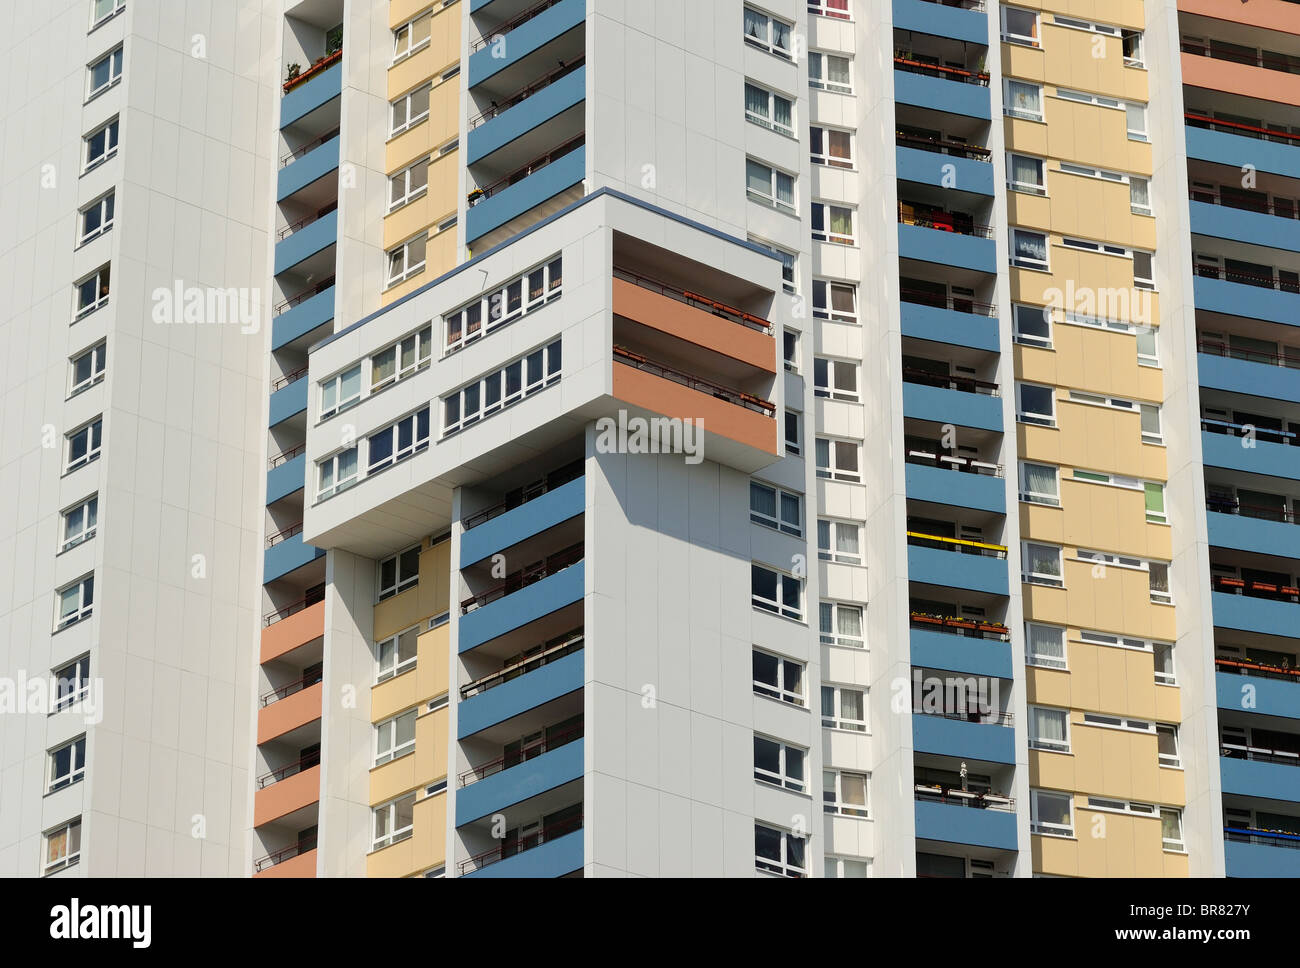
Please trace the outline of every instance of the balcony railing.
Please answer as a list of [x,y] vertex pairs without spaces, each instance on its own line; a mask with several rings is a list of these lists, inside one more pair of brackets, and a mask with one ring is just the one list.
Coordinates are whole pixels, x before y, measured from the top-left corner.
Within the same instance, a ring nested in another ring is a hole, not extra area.
[[478,51],[492,42],[494,38],[506,34],[539,15],[549,8],[558,4],[562,0],[542,0],[544,1],[522,12],[511,19],[495,27],[471,45],[471,53]]
[[471,207],[509,187],[517,183],[585,144],[585,132],[584,132],[484,187],[472,190],[467,197],[467,203]]
[[458,779],[460,787],[465,787],[546,753],[560,748],[582,738],[584,734],[584,724],[580,723],[559,733],[547,736],[542,740],[517,751],[506,753],[499,757],[459,774]]
[[916,802],[934,802],[969,808],[993,810],[999,812],[1015,813],[1015,799],[989,791],[971,791],[939,785],[916,783],[914,795]]
[[280,168],[286,167],[295,160],[304,156],[316,148],[326,143],[340,134],[342,128],[336,127],[324,134],[280,157]]
[[899,201],[898,221],[902,223],[974,237],[989,239],[995,238],[992,226],[975,222],[962,213],[950,213],[934,211],[914,211],[912,203]]
[[316,849],[317,845],[317,837],[310,837],[258,859],[254,861],[254,871],[258,873],[283,862]]
[[282,780],[312,768],[320,764],[320,755],[319,751],[257,777],[257,789],[263,789]]
[[335,200],[315,213],[304,217],[288,225],[277,232],[277,240],[282,241],[309,225],[325,217],[336,210],[339,203]]
[[1181,52],[1234,63],[1294,74],[1300,74],[1300,58],[1291,59],[1258,50],[1249,51],[1229,50],[1184,39],[1180,43]]
[[1244,661],[1222,657],[1216,657],[1215,661],[1216,669],[1223,672],[1248,676],[1294,682],[1300,682],[1300,668],[1294,668],[1287,666],[1276,666],[1252,661],[1248,659]]
[[335,277],[331,275],[315,285],[299,292],[293,296],[281,302],[274,307],[274,315],[278,316],[335,285]]
[[1198,340],[1197,346],[1200,353],[1274,366],[1300,369],[1300,356],[1289,356],[1229,346],[1219,340]]
[[1283,585],[1267,582],[1243,579],[1229,576],[1212,576],[1211,584],[1214,591],[1256,598],[1293,603],[1300,603],[1300,587]]
[[1003,477],[1003,466],[975,459],[949,455],[941,453],[908,449],[904,462],[924,466],[937,467],[941,469],[967,473],[973,473],[985,476]]
[[480,511],[462,520],[464,530],[469,530],[498,516],[532,501],[582,476],[584,472],[584,462],[575,461],[521,488],[514,496]]
[[508,665],[499,670],[465,685],[460,688],[461,699],[465,700],[489,690],[583,649],[584,645],[584,634],[581,628],[549,640],[540,651]]
[[704,295],[670,285],[616,265],[613,270],[614,277],[668,297],[727,320],[767,334],[772,333],[772,324],[768,320],[751,313],[735,308]]
[[894,65],[897,70],[929,76],[962,83],[987,87],[989,83],[989,74],[914,60],[910,55],[895,54]]
[[320,672],[315,672],[273,689],[261,695],[261,706],[265,707],[322,682],[324,675]]
[[1195,275],[1199,277],[1211,278],[1263,288],[1295,293],[1300,293],[1300,279],[1293,280],[1276,277],[1271,273],[1262,273],[1240,269],[1233,269],[1197,262],[1194,266]]
[[1212,118],[1207,116],[1191,113],[1185,113],[1184,118],[1188,126],[1202,128],[1269,141],[1273,141],[1295,145],[1300,145],[1300,132],[1294,133],[1286,130]]
[[1189,200],[1242,210],[1292,219],[1300,217],[1300,208],[1292,200],[1279,198],[1273,199],[1259,199],[1239,194],[1229,187],[1207,189],[1191,187],[1189,191]]
[[[991,160],[991,152],[988,148],[950,140],[928,138],[896,131],[896,142],[898,146],[913,148],[920,150],[979,161],[987,162]],[[929,0],[929,2],[940,2],[940,0]]]
[[1248,827],[1224,826],[1224,841],[1251,843],[1293,849],[1300,849],[1300,834],[1278,830],[1268,830],[1260,828]]
[[499,101],[493,100],[488,109],[469,120],[467,129],[472,130],[484,123],[495,118],[512,107],[585,65],[585,53],[567,63],[563,63],[519,90]]
[[733,404],[770,417],[775,416],[775,405],[771,402],[738,390],[728,388],[704,379],[647,359],[620,346],[613,346],[613,354],[616,361],[644,371]]
[[935,710],[927,709],[922,705],[914,705],[913,714],[935,717],[953,721],[971,722],[985,725],[1012,726],[1014,719],[1012,711],[1007,710],[982,710],[977,706],[964,709],[951,709]]
[[463,600],[460,605],[462,616],[559,572],[583,559],[584,545],[579,542],[536,563],[511,574],[503,581],[482,592]]
[[283,375],[272,382],[271,389],[273,393],[299,380],[307,375],[309,367],[305,364],[303,367]]
[[272,470],[293,459],[299,455],[305,452],[305,442],[282,452],[276,456],[268,460],[268,469]]
[[920,612],[911,612],[910,617],[911,628],[936,631],[962,636],[1006,642],[1010,641],[1009,629],[1001,623],[987,622],[968,618],[943,616]]
[[342,56],[342,46],[333,52],[319,59],[305,70],[285,81],[283,85],[284,94],[301,85],[313,77],[322,73],[340,61]]
[[1225,758],[1246,760],[1287,766],[1300,767],[1300,752],[1285,750],[1280,750],[1220,742],[1220,748],[1221,756]]
[[320,584],[306,590],[304,597],[272,611],[264,615],[264,626],[269,626],[311,606],[323,601],[325,597],[325,584]]
[[1295,445],[1297,441],[1297,434],[1289,431],[1261,427],[1202,417],[1201,422],[1202,430],[1231,436],[1246,436],[1253,435],[1257,439],[1287,445]]
[[928,548],[949,552],[1005,559],[1007,555],[1007,547],[996,544],[938,536],[909,530],[906,534],[908,545]]
[[302,533],[303,527],[303,523],[299,522],[291,526],[280,531],[267,536],[265,546],[268,549]]
[[1297,515],[1293,509],[1283,506],[1266,506],[1241,503],[1230,494],[1208,494],[1206,502],[1207,510],[1214,512],[1290,524],[1297,524]]
[[948,375],[913,367],[903,367],[903,380],[908,383],[925,385],[943,389],[948,389],[994,396],[999,396],[999,388],[997,383],[962,376]]
[[575,817],[555,823],[537,832],[526,835],[479,854],[459,863],[459,872],[462,876],[518,854],[581,829],[583,825],[583,816],[580,814]]
[[955,296],[912,289],[900,289],[901,300],[906,303],[942,309],[948,309],[967,314],[991,317],[997,315],[997,307],[992,304],[974,300],[963,296]]

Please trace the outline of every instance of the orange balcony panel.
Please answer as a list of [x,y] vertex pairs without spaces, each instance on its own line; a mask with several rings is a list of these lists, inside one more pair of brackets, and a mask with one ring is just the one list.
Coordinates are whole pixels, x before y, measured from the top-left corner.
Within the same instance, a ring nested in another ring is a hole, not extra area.
[[1188,86],[1236,94],[1293,106],[1300,106],[1300,75],[1221,60],[1184,52],[1181,56],[1183,83]]
[[744,362],[769,373],[776,373],[775,339],[771,336],[619,278],[613,278],[613,309],[614,313],[696,345]]
[[1285,0],[1252,0],[1248,3],[1226,3],[1222,0],[1178,0],[1177,5],[1179,12],[1235,23],[1300,35],[1300,17],[1294,4]]
[[323,683],[318,683],[259,709],[257,743],[262,744],[310,722],[320,719],[322,711]]
[[317,765],[256,791],[254,807],[254,827],[271,822],[319,801],[320,767]]
[[254,874],[255,878],[312,878],[316,877],[317,849],[312,849]]
[[320,601],[264,628],[261,637],[260,663],[267,663],[324,634],[325,601]]
[[777,455],[777,422],[774,417],[764,415],[628,365],[614,361],[613,366],[613,396],[624,403],[671,418],[692,418],[702,420],[704,433],[724,437],[773,456]]

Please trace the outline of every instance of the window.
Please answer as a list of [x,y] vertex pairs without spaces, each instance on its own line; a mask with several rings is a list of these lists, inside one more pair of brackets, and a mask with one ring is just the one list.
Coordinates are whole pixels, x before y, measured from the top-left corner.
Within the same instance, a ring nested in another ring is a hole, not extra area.
[[1085,713],[1083,717],[1083,724],[1108,728],[1122,729],[1149,734],[1153,732],[1152,724],[1148,721],[1096,713]]
[[1058,587],[1063,587],[1062,557],[1062,548],[1030,542],[1025,542],[1022,554],[1022,564],[1024,571],[1022,582]]
[[1006,78],[1004,82],[1004,112],[1011,117],[1043,122],[1042,87],[1037,84]]
[[374,765],[378,766],[412,752],[415,747],[415,734],[417,710],[412,709],[375,725],[376,744]]
[[48,875],[79,863],[81,840],[81,817],[71,820],[45,833],[45,855],[42,871],[43,875]]
[[1150,179],[1136,176],[1128,176],[1130,188],[1130,201],[1131,211],[1136,214],[1153,215],[1150,192]]
[[387,286],[393,286],[422,271],[426,263],[427,231],[411,239],[388,252],[388,273]]
[[122,75],[123,55],[123,48],[119,47],[89,66],[88,71],[88,91],[87,100],[96,96],[120,80]]
[[97,523],[97,494],[62,512],[62,528],[63,534],[60,551],[65,551],[94,537],[96,533]]
[[858,367],[856,363],[817,357],[814,361],[814,387],[816,396],[853,402],[859,402],[858,385]]
[[1164,443],[1161,428],[1161,410],[1159,404],[1140,404],[1141,424],[1141,438],[1143,443],[1159,445]]
[[318,485],[317,498],[322,500],[340,492],[356,483],[358,472],[358,448],[354,446],[343,450],[318,463]]
[[378,594],[377,601],[383,601],[417,584],[419,580],[419,565],[420,547],[416,545],[380,561],[378,567]]
[[1070,794],[1031,789],[1031,833],[1067,837],[1072,837],[1074,833],[1072,819],[1073,799]]
[[803,837],[755,822],[755,846],[756,868],[760,871],[793,878],[803,878],[806,874],[805,848],[807,843]]
[[374,831],[372,850],[376,850],[409,838],[413,832],[413,811],[416,795],[413,791],[385,805],[374,808]]
[[777,170],[767,165],[752,159],[746,159],[746,183],[748,196],[752,199],[793,213],[795,211],[794,176]]
[[1017,421],[1049,427],[1056,427],[1055,410],[1055,390],[1051,387],[1020,383],[1016,385],[1018,406]]
[[800,621],[803,619],[802,599],[803,595],[803,584],[801,579],[758,564],[751,564],[751,600],[754,607]]
[[1146,105],[1132,103],[1128,103],[1124,106],[1126,114],[1128,139],[1144,142],[1148,141],[1146,118]]
[[562,257],[557,255],[545,263],[492,288],[473,300],[444,315],[446,335],[445,353],[455,352],[467,344],[560,296],[562,292]]
[[789,294],[794,294],[798,291],[797,278],[797,254],[751,236],[749,241],[770,253],[782,263],[782,279],[783,291]]
[[1058,87],[1056,91],[1056,97],[1079,103],[1094,105],[1116,110],[1123,110],[1123,103],[1117,99],[1105,96]]
[[823,772],[823,805],[825,813],[845,816],[868,817],[867,792],[868,778],[866,774],[828,770]]
[[430,407],[426,406],[416,412],[408,415],[368,437],[367,442],[368,461],[367,474],[372,474],[382,469],[400,462],[426,449],[430,440]]
[[111,191],[79,212],[79,230],[78,245],[84,244],[102,234],[112,227],[114,219],[115,192]]
[[1002,39],[1009,42],[1039,48],[1039,16],[1037,12],[1002,5]]
[[799,537],[803,535],[802,522],[802,496],[751,480],[750,485],[750,514],[752,522]]
[[849,57],[816,51],[809,51],[809,84],[811,88],[846,94],[852,94],[852,79],[851,62]]
[[865,694],[862,690],[824,684],[821,688],[822,724],[824,728],[838,729],[856,732],[867,732],[865,708]]
[[845,20],[850,19],[849,0],[808,0],[808,9],[809,13]]
[[855,648],[865,648],[862,606],[823,601],[819,603],[819,620],[820,642],[824,644]]
[[804,691],[804,664],[755,649],[752,653],[753,679],[753,690],[755,694],[800,706],[806,706],[806,697]]
[[1175,808],[1161,807],[1159,813],[1161,821],[1162,841],[1163,850],[1180,851],[1185,850],[1181,826],[1181,810]]
[[125,0],[92,0],[92,29],[113,16],[125,8]]
[[1144,36],[1142,31],[1129,29],[1121,29],[1122,43],[1125,67],[1144,67]]
[[106,361],[106,341],[101,341],[94,346],[71,359],[70,374],[71,385],[68,397],[74,396],[98,383],[104,378]]
[[54,670],[52,677],[55,685],[53,712],[58,712],[70,708],[90,695],[90,661],[88,653],[76,659],[64,666]]
[[1029,746],[1033,749],[1060,752],[1070,751],[1068,710],[1031,706],[1028,710],[1030,719]]
[[813,317],[817,318],[856,324],[858,320],[856,309],[856,285],[847,283],[813,280]]
[[93,421],[67,434],[65,474],[99,458],[101,452],[102,436],[102,416]]
[[1157,724],[1156,728],[1158,748],[1158,757],[1159,765],[1176,768],[1181,767],[1178,740],[1178,725]]
[[1049,267],[1047,238],[1044,233],[1016,229],[1012,229],[1011,238],[1011,250],[1012,264],[1017,267],[1047,271]]
[[83,140],[85,148],[84,154],[83,173],[115,156],[118,147],[119,131],[119,120],[115,118],[85,136]]
[[94,577],[92,573],[56,591],[57,609],[55,632],[61,630],[90,617],[93,609]]
[[1056,507],[1060,507],[1059,488],[1059,472],[1056,466],[1021,461],[1020,466],[1020,500],[1029,503],[1033,503]]
[[1045,178],[1045,163],[1042,159],[1019,154],[1009,153],[1007,159],[1008,186],[1011,190],[1042,196],[1046,195]]
[[800,334],[794,330],[783,329],[783,356],[785,369],[789,372],[799,374],[799,352]]
[[1168,519],[1165,508],[1164,485],[1157,482],[1143,482],[1143,488],[1145,496],[1145,514],[1147,523],[1168,524]]
[[80,781],[84,778],[86,765],[86,738],[83,734],[78,739],[48,751],[48,779],[47,792],[53,792]]
[[429,11],[394,29],[394,50],[393,63],[403,59],[426,46],[430,41],[432,11]]
[[1132,252],[1134,279],[1134,286],[1138,289],[1154,290],[1153,261],[1153,253],[1134,250]]
[[431,83],[427,83],[390,103],[391,115],[390,136],[394,136],[410,128],[428,117],[431,88]]
[[817,437],[815,443],[817,477],[822,478],[850,482],[861,482],[859,466],[860,445],[856,442]]
[[444,398],[444,437],[456,432],[558,382],[561,374],[561,355],[562,341],[558,339],[551,343],[509,363],[504,367]]
[[811,160],[813,164],[846,169],[853,169],[852,132],[813,126],[810,128]]
[[361,365],[357,364],[335,375],[320,383],[321,402],[319,419],[323,420],[347,409],[359,402],[361,397]]
[[805,751],[767,738],[755,735],[753,740],[754,756],[754,779],[769,783],[799,792],[805,792],[805,773],[804,769]]
[[110,295],[110,265],[105,265],[89,276],[76,283],[76,302],[74,322],[84,317],[107,303]]
[[869,876],[869,862],[865,861],[831,856],[826,856],[823,877],[836,879],[865,878]]
[[798,457],[801,453],[801,413],[786,409],[784,423],[786,453]]
[[744,10],[744,38],[746,43],[788,60],[792,59],[792,39],[793,25],[782,21],[746,6]]
[[429,158],[423,158],[394,175],[390,179],[390,191],[389,208],[390,212],[425,193],[427,189],[429,165]]
[[1147,563],[1149,575],[1149,585],[1150,601],[1154,603],[1172,605],[1172,597],[1170,585],[1170,564],[1152,561]]
[[1027,623],[1025,627],[1026,655],[1026,664],[1044,668],[1067,669],[1065,647],[1065,629],[1031,623]]
[[855,245],[854,224],[854,214],[852,208],[821,202],[813,202],[811,207],[813,240],[850,245]]
[[1013,307],[1014,335],[1017,343],[1048,349],[1052,349],[1052,308],[1017,304]]
[[382,682],[401,674],[414,667],[417,659],[417,645],[419,626],[414,626],[402,632],[376,643],[375,650],[377,665],[376,683]]
[[793,101],[787,97],[777,94],[752,83],[745,82],[745,111],[747,120],[788,136],[794,137]]
[[819,559],[857,565],[862,563],[860,535],[860,527],[856,523],[823,519],[818,520],[818,549]]

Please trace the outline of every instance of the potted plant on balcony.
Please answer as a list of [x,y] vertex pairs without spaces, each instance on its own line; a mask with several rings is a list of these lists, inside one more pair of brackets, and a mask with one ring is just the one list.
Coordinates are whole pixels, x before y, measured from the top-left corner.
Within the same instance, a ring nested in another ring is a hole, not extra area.
[[291,82],[295,80],[300,76],[301,67],[297,62],[288,64],[287,82]]
[[978,622],[964,617],[952,616],[944,619],[944,624],[949,627],[963,629],[974,630],[979,627]]
[[478,202],[484,197],[484,193],[482,189],[476,188],[467,195],[467,203],[471,206],[475,205]]
[[910,618],[915,623],[930,625],[942,625],[944,621],[941,616],[918,612],[912,612]]

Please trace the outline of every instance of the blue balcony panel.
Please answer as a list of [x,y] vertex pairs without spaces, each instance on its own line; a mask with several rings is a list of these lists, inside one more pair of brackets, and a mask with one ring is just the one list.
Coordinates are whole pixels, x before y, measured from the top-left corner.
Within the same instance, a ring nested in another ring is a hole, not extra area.
[[462,533],[460,567],[465,568],[493,554],[583,513],[585,506],[585,477],[580,477]]
[[1300,526],[1287,522],[1275,521],[1212,511],[1207,513],[1209,545],[1216,547],[1227,548],[1300,560]]
[[1224,845],[1227,877],[1256,877],[1291,878],[1300,877],[1300,849],[1269,844],[1226,841]]
[[1300,251],[1300,233],[1295,220],[1191,199],[1189,203],[1191,233],[1292,251]]
[[586,0],[560,0],[560,2],[510,31],[504,37],[504,57],[493,55],[499,52],[494,44],[488,44],[470,55],[468,65],[468,85],[472,88],[504,69],[518,62],[551,41],[584,23],[586,16]]
[[584,854],[584,834],[582,830],[577,830],[495,863],[463,875],[467,877],[500,878],[538,878],[557,877],[582,869]]
[[[991,196],[995,194],[993,168],[991,163],[899,145],[896,149],[896,166],[898,179]],[[919,5],[935,6],[922,0],[911,0]]]
[[1277,679],[1218,671],[1216,675],[1216,696],[1219,709],[1236,710],[1300,720],[1300,683]]
[[1300,402],[1300,371],[1291,368],[1203,353],[1197,353],[1198,380],[1202,387],[1292,402]]
[[987,14],[981,10],[971,10],[941,5],[923,0],[893,0],[893,24],[896,29],[904,29],[921,33],[951,38],[981,45],[989,46]]
[[1300,638],[1300,605],[1215,591],[1211,593],[1213,618],[1216,627],[1226,628],[1292,638]]
[[272,349],[276,350],[295,340],[332,321],[334,314],[335,287],[331,286],[327,289],[314,295],[274,318],[272,324]]
[[467,244],[545,202],[582,181],[585,176],[585,146],[579,146],[571,151],[513,185],[505,188],[469,208],[466,217]]
[[1009,594],[1007,559],[946,551],[931,548],[908,545],[908,580],[946,587],[965,589],[1004,596]]
[[990,273],[997,273],[996,242],[991,239],[921,226],[899,223],[899,257]]
[[1014,764],[1014,731],[1011,727],[945,719],[941,717],[913,713],[913,747],[917,751],[981,761]]
[[1296,480],[1300,480],[1300,446],[1292,446],[1256,439],[1251,447],[1243,446],[1243,438],[1218,433],[1202,432],[1203,462],[1206,466],[1222,467],[1244,472]]
[[473,610],[460,618],[458,652],[465,652],[583,598],[585,585],[585,562],[579,562],[559,572],[493,602]]
[[985,639],[915,628],[910,631],[910,659],[912,666],[1006,679],[1014,678],[1010,643],[993,639]]
[[459,826],[500,811],[510,806],[570,782],[581,779],[584,768],[584,741],[579,739],[525,761],[459,789],[456,796],[456,824]]
[[286,420],[305,411],[307,407],[308,389],[309,379],[300,378],[276,391],[270,396],[268,427],[273,427]]
[[1197,276],[1194,280],[1194,301],[1196,309],[1296,326],[1300,326],[1300,294],[1207,277]]
[[1006,514],[1006,482],[1003,478],[908,463],[905,468],[906,495],[909,499],[983,510],[1001,514]]
[[584,652],[578,651],[459,703],[457,727],[459,739],[463,739],[491,726],[582,688],[584,679]]
[[903,301],[900,305],[900,316],[903,335],[924,340],[968,347],[996,353],[1000,348],[998,320],[992,317]]
[[265,550],[263,583],[267,583],[282,577],[324,555],[326,550],[305,544],[300,533]]
[[496,117],[469,132],[467,139],[467,164],[473,164],[537,127],[551,120],[566,110],[585,101],[586,71],[583,66],[508,109]]
[[917,800],[915,804],[915,835],[918,840],[930,840],[1003,850],[1017,850],[1016,814],[1010,812],[971,808],[950,804]]
[[1287,765],[1227,757],[1220,757],[1220,768],[1223,793],[1300,803],[1300,766]]
[[1003,430],[1002,401],[999,397],[905,382],[903,386],[904,415],[909,417],[999,432]]
[[897,102],[991,121],[990,95],[987,87],[943,79],[896,69],[894,73],[895,98]]
[[274,251],[274,273],[277,275],[291,268],[335,243],[338,235],[338,211],[334,210],[299,229],[276,243]]
[[267,472],[266,503],[268,505],[304,488],[306,461],[305,453],[299,455]]
[[296,159],[279,171],[277,179],[277,201],[282,201],[290,195],[334,171],[339,167],[340,147],[340,140],[338,136],[314,148],[301,157]]
[[1223,164],[1239,170],[1248,163],[1260,171],[1292,176],[1300,169],[1300,146],[1262,140],[1241,135],[1187,126],[1186,135],[1187,155],[1191,158]]
[[283,129],[329,101],[341,95],[342,69],[341,59],[338,63],[285,94],[281,100],[280,127]]

